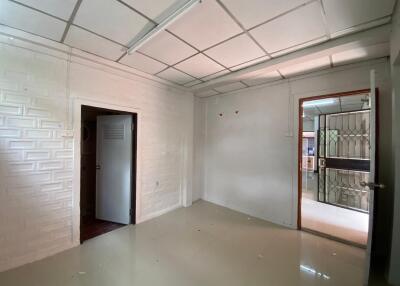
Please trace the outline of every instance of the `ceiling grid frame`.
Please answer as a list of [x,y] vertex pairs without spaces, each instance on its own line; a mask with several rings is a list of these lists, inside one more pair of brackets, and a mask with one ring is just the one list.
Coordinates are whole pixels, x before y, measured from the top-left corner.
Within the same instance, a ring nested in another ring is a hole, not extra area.
[[[338,31],[332,34],[332,38],[335,38],[354,33],[360,31],[367,30],[372,28],[381,26],[391,22],[392,21],[392,17],[391,15],[389,16],[385,16],[374,19],[364,22],[360,24],[354,25],[343,30]],[[358,28],[366,26],[366,25],[381,22],[379,21],[383,21],[384,22],[377,25],[374,25],[365,29],[356,29]],[[345,32],[348,31],[350,32]]]
[[[25,4],[15,0],[8,0],[8,1],[22,6],[35,11],[63,22],[66,23],[66,27],[62,36],[61,40],[55,42],[63,43],[64,45],[64,41],[66,37],[71,26],[74,26],[86,31],[96,36],[104,39],[122,47],[127,48],[124,44],[120,43],[105,36],[97,33],[91,30],[79,25],[75,24],[72,21],[69,26],[70,19],[67,21],[63,19],[52,14],[50,14],[44,11],[31,6]],[[71,14],[74,18],[83,0],[77,0],[77,2]],[[85,52],[86,52],[102,57],[102,56],[93,53],[85,50]],[[77,7],[78,3],[80,5]],[[42,37],[44,36],[36,35]],[[49,39],[50,40],[54,41],[55,40]],[[117,1],[119,0],[114,0]],[[72,47],[75,48],[77,47]]]
[[[301,43],[279,50],[278,50],[273,53],[272,54],[273,57],[271,58],[276,58],[281,56],[285,54],[291,53],[293,51],[297,51],[303,48],[322,43],[328,41],[323,39],[326,39],[326,35],[325,35],[321,37],[314,38],[305,42]],[[295,48],[298,47],[298,49]]]
[[[127,46],[119,42],[109,38],[103,35],[99,34],[98,33],[84,27],[83,26],[72,23],[71,26],[74,26],[86,31],[98,37],[102,38],[120,46],[127,48]],[[67,37],[67,34],[66,35]]]
[[[265,48],[260,44],[256,40],[243,25],[232,13],[220,0],[216,0],[216,1],[222,8],[232,19],[235,23],[236,22],[243,31],[243,33],[247,35],[265,54],[267,56],[270,58],[272,58],[269,52],[265,50]],[[234,36],[237,37],[238,35]],[[220,42],[218,45],[221,44]]]
[[197,48],[186,41],[174,33],[167,29],[165,31],[173,36],[184,43],[197,51],[197,53],[174,64],[175,65],[176,65],[186,60],[199,54],[201,54],[205,56],[216,63],[220,65],[226,69],[230,70],[229,68],[225,66],[221,63],[208,56],[208,55],[203,52],[206,50],[201,50],[197,49]]
[[[224,42],[226,42],[243,34],[247,35],[264,53],[268,58],[267,57],[266,61],[274,57],[259,43],[249,31],[250,31],[250,29],[246,29],[244,26],[233,14],[221,1],[222,0],[216,0],[216,1],[228,15],[232,18],[234,22],[236,22],[243,31],[243,33],[232,37]],[[223,43],[223,42],[222,42],[206,49],[207,50],[208,50]],[[237,66],[245,64],[248,62],[258,59],[256,58],[249,61],[236,65]],[[279,70],[278,72],[283,80],[285,78],[281,73]],[[241,81],[241,82],[247,86],[249,86],[247,84]],[[233,66],[229,68],[233,68],[235,66]],[[314,1],[316,0],[311,0]]]
[[269,19],[251,27],[246,30],[250,32],[252,30],[257,28],[261,26],[277,19],[290,13],[308,5],[312,3],[320,1],[321,0],[311,0],[307,2],[295,7],[288,10],[273,17]]
[[[162,72],[170,68],[173,68],[185,74],[194,78],[195,79],[191,81],[200,81],[200,83],[197,83],[193,85],[193,86],[197,84],[204,83],[205,81],[201,79],[203,78],[214,74],[221,72],[220,71],[211,74],[200,78],[194,76],[184,71],[183,71],[176,67],[174,66],[184,61],[193,57],[194,56],[201,54],[200,52],[197,53],[181,60],[178,62],[172,65],[166,63],[162,61],[144,53],[139,50],[138,51],[134,51],[137,53],[156,61],[160,63],[165,65],[166,67],[158,72],[154,74],[151,74],[157,76],[157,74]],[[120,59],[117,60],[119,61],[127,54],[123,54]],[[185,84],[192,82],[190,81],[183,84],[182,85],[182,86],[187,85]],[[120,62],[119,63],[127,66],[129,66],[125,64]]]
[[[141,53],[143,55],[163,64],[167,65],[167,67],[173,67],[181,72],[186,74],[202,82],[205,82],[212,79],[202,80],[214,74],[212,74],[199,78],[180,70],[174,66],[179,63],[197,55],[200,53],[211,60],[225,68],[227,71],[232,72],[231,67],[229,68],[210,57],[204,53],[205,51],[230,40],[243,34],[248,35],[253,42],[257,44],[270,58],[280,57],[283,54],[273,55],[290,49],[290,53],[298,49],[292,49],[298,47],[300,49],[304,48],[302,46],[313,41],[323,39],[321,38],[317,38],[304,43],[292,46],[270,54],[250,35],[249,31],[303,7],[317,1],[321,7],[321,12],[323,16],[325,30],[328,28],[326,15],[324,4],[322,0],[311,0],[307,2],[286,11],[254,26],[246,29],[242,25],[225,6],[220,0],[215,0],[234,21],[239,25],[243,32],[211,46],[203,50],[199,50],[166,29],[165,30],[187,45],[188,45],[199,52],[172,65],[168,65],[157,59]],[[61,21],[67,23],[64,32],[60,41],[49,39],[53,41],[63,43],[68,33],[69,29],[72,25],[84,30],[89,33],[107,40],[124,48],[127,48],[127,46],[92,31],[79,25],[73,24],[74,17],[79,9],[80,4],[86,0],[77,0],[69,20],[63,19],[57,16],[20,2],[17,0],[7,0],[9,1]],[[328,29],[326,34],[327,40],[356,32],[361,31],[375,27],[374,23],[378,23],[381,21],[383,22],[377,26],[383,25],[391,21],[392,17],[390,13],[389,15],[367,21],[344,29],[336,32],[335,35],[331,35]],[[143,13],[132,7],[122,0],[113,0],[120,3],[146,19],[155,26],[159,24]],[[114,61],[123,64],[119,62],[126,54],[126,51],[121,50],[122,55]],[[335,66],[332,59],[332,55],[329,56],[331,67]],[[83,51],[96,55],[97,54],[84,50]],[[395,4],[396,6],[399,0],[395,0]],[[322,43],[319,40],[315,45]],[[284,78],[278,69],[277,72]],[[227,74],[223,74],[221,77],[225,76]],[[247,63],[247,61],[242,63],[243,64]],[[45,38],[45,36],[39,36]]]
[[319,2],[321,10],[322,18],[324,23],[324,27],[326,32],[326,35],[328,39],[331,39],[331,34],[329,30],[327,17],[326,14],[325,8],[323,2],[323,0],[319,0],[318,2]]
[[149,17],[140,11],[136,9],[122,0],[114,0],[116,1],[123,5],[129,9],[130,9],[136,13],[140,15],[144,18],[145,18],[154,25],[156,26],[160,25],[159,24]]
[[64,43],[65,39],[70,28],[73,23],[74,20],[78,10],[83,0],[77,0],[77,1],[71,14],[69,20],[68,18],[67,24],[61,39],[60,42],[63,43]]
[[31,6],[21,2],[14,0],[8,0],[8,1],[13,3],[35,11],[43,14],[56,19],[62,21],[66,23],[67,22],[66,20],[54,15],[44,11]]
[[[185,74],[194,78],[193,82],[194,81],[200,81],[201,83],[205,82],[200,78],[199,78],[177,68],[176,65],[177,65],[182,62],[200,54],[202,54],[214,62],[220,65],[224,68],[229,70],[229,69],[220,63],[215,60],[211,58],[195,47],[178,36],[166,28],[164,31],[168,33],[180,41],[197,51],[198,52],[181,60],[177,62],[172,65],[166,63],[161,60],[155,58],[142,52],[139,51],[141,50],[134,51],[159,62],[165,65],[167,67],[153,75],[158,76],[156,75],[170,68],[173,68]],[[114,0],[119,2],[129,8],[146,18],[149,21],[157,27],[160,24],[155,21],[146,15],[140,12],[136,9],[132,7],[128,4],[121,0]],[[121,57],[117,59],[118,60],[116,61],[120,63],[120,61],[123,57],[127,56],[127,50],[125,53],[121,55]],[[190,82],[190,81],[183,84],[178,84],[182,86],[183,86]]]
[[[204,83],[204,81],[200,78],[192,75],[184,71],[183,71],[176,67],[176,65],[193,57],[197,55],[202,54],[201,52],[198,52],[195,54],[183,59],[176,63],[172,65],[167,64],[163,62],[145,54],[141,52],[137,51],[135,52],[137,52],[152,59],[164,64],[167,66],[162,70],[153,75],[158,76],[158,74],[163,72],[170,68],[172,68],[189,76],[193,78],[194,78],[194,80],[187,82],[186,82],[183,84],[178,84],[182,86],[183,86],[186,84],[196,80],[201,82],[197,84]],[[202,78],[204,78],[203,76]]]
[[[183,43],[189,46],[198,52],[194,54],[177,62],[172,65],[166,63],[160,60],[146,54],[138,50],[137,52],[141,54],[159,62],[167,66],[167,67],[155,74],[153,74],[157,76],[157,74],[163,72],[169,68],[173,68],[192,77],[196,80],[203,82],[205,81],[201,79],[216,73],[212,73],[203,77],[199,78],[181,70],[175,66],[182,62],[200,54],[204,56],[223,67],[225,69],[231,72],[232,70],[204,53],[204,51],[212,47],[210,47],[202,51],[198,49],[174,33],[167,29],[163,30],[170,34]],[[140,13],[135,9],[128,4],[121,0],[114,0],[119,2],[127,7],[140,14],[151,22],[155,27],[159,24],[144,14],[140,12]],[[119,57],[116,61],[120,63],[120,60],[125,56],[127,56],[127,51]],[[227,41],[232,38],[236,37],[237,35],[234,36],[222,42]],[[181,85],[183,86],[188,83],[186,83]],[[92,31],[86,30],[90,33]],[[220,44],[218,42],[215,46]],[[125,47],[128,49],[128,47],[123,45]],[[221,71],[215,72],[217,73]]]

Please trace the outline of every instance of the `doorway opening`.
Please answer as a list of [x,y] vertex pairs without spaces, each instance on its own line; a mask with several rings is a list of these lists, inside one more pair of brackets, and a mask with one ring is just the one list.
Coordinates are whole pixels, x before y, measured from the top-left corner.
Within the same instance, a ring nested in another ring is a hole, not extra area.
[[137,114],[82,105],[81,110],[81,151],[80,206],[80,243],[89,239],[130,224],[135,224],[136,186],[136,165],[137,143]]
[[369,215],[372,210],[371,201],[371,191],[367,183],[375,179],[370,177],[370,166],[375,160],[371,160],[371,141],[376,139],[371,134],[371,100],[370,89],[357,91],[309,98],[300,100],[299,128],[299,200],[298,228],[303,230],[356,246],[366,248],[368,241]]

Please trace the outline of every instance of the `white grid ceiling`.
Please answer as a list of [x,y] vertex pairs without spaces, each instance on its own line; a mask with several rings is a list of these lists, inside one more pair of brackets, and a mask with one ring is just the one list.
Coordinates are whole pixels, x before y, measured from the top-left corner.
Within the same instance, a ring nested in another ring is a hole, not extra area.
[[[396,0],[210,0],[204,0],[131,55],[127,55],[126,51],[133,42],[155,27],[188,0],[157,0],[151,1],[131,0],[0,0],[0,23],[15,28],[57,41],[120,63],[184,86],[191,87],[228,73],[281,55],[301,48],[331,39],[337,36],[373,27],[389,21]],[[292,76],[303,72],[369,58],[388,56],[388,46],[382,44],[330,56],[302,66],[283,69],[242,81],[238,84],[219,88],[205,95],[230,91],[233,87],[242,88]]]

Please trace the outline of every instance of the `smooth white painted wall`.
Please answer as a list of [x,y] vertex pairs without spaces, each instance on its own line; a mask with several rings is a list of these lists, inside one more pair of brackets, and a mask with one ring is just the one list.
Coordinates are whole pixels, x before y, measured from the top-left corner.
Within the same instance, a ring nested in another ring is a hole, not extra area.
[[204,178],[204,163],[205,129],[205,114],[206,116],[205,104],[203,104],[204,100],[203,98],[195,97],[194,102],[194,154],[193,173],[194,171],[193,180],[193,192],[192,190],[193,201],[203,198],[204,182],[203,178]]
[[283,225],[291,226],[294,211],[292,187],[292,153],[291,146],[293,138],[289,136],[288,117],[290,91],[288,85],[284,84],[270,87],[263,92],[255,89],[225,96],[208,98],[207,104],[205,160],[206,164],[205,171],[205,199],[218,204],[258,217]]
[[[191,93],[134,75],[133,70],[75,50],[73,52],[91,59],[89,60],[76,56],[69,57],[67,47],[57,44],[57,50],[0,35],[0,252],[0,271],[34,261],[79,244],[79,196],[79,179],[74,168],[79,157],[80,151],[71,135],[78,133],[79,119],[75,109],[77,101],[98,106],[131,110],[139,112],[139,145],[138,164],[140,168],[138,199],[140,203],[136,221],[140,222],[180,206],[191,204],[191,196],[193,149],[193,116],[194,98]],[[40,39],[36,39],[42,44],[54,47],[54,43]]]
[[[297,228],[297,157],[298,99],[306,97],[369,88],[369,71],[373,68],[377,73],[377,84],[380,90],[381,131],[379,152],[380,160],[381,181],[387,185],[390,193],[392,179],[390,170],[391,154],[390,150],[391,132],[391,115],[390,76],[388,60],[383,59],[333,69],[268,85],[243,90],[223,95],[210,97],[196,103],[196,109],[205,109],[203,139],[205,144],[202,150],[205,154],[202,169],[195,169],[195,175],[203,176],[201,181],[204,185],[203,194],[204,199],[245,213],[293,228]],[[387,223],[380,221],[378,229],[385,228]],[[379,242],[384,253],[387,244]],[[202,135],[196,133],[196,138]]]

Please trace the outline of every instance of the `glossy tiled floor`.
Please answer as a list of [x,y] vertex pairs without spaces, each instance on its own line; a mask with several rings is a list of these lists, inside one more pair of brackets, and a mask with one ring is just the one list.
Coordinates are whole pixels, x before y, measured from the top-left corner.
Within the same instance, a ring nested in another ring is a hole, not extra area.
[[114,286],[131,285],[171,285],[175,286],[214,285],[276,285],[328,285],[353,286],[362,285],[365,252],[361,249],[339,243],[305,233],[288,229],[221,207],[201,201],[188,208],[182,208],[147,222],[134,226],[127,226],[88,241],[79,247],[64,252],[52,257],[0,274],[0,285],[31,285],[49,286],[78,285]]

